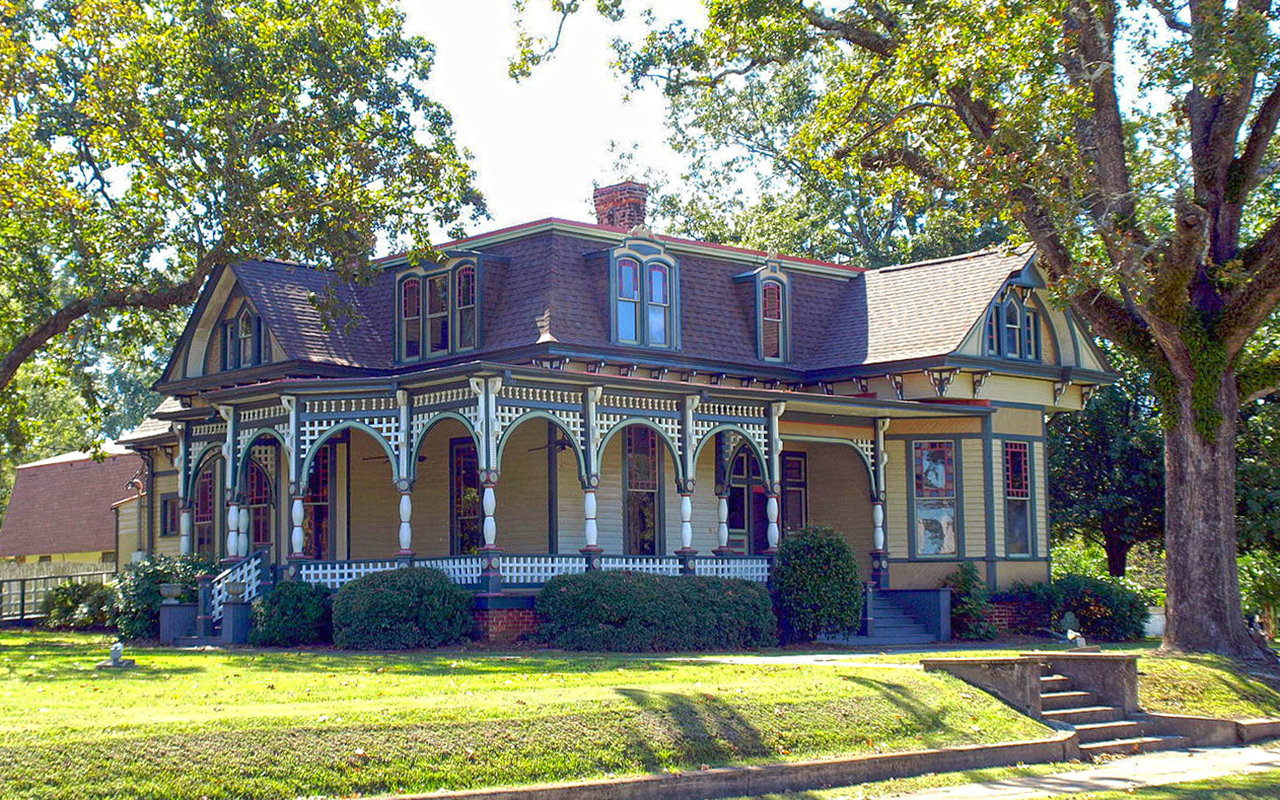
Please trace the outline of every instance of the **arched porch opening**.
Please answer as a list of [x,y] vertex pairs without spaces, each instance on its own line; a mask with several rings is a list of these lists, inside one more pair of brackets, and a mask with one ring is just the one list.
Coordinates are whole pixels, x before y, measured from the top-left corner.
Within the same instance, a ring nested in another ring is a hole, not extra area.
[[561,420],[546,412],[530,412],[518,418],[505,428],[498,450],[499,481],[495,517],[498,545],[509,554],[575,553],[585,545],[582,486],[580,479],[585,467],[579,441]]
[[236,481],[240,520],[245,524],[240,526],[240,534],[247,534],[249,554],[265,549],[271,562],[281,562],[288,551],[288,484],[289,468],[281,437],[274,430],[255,433],[239,456]]
[[676,446],[661,429],[646,419],[632,418],[620,422],[611,428],[599,447],[597,505],[598,546],[606,553],[628,555],[670,555],[681,547],[681,524],[679,486],[684,479]]
[[783,530],[816,526],[830,527],[851,545],[857,560],[863,580],[871,580],[871,552],[874,547],[873,488],[870,463],[860,446],[851,440],[810,437],[788,437],[784,436],[781,458],[782,508],[780,519]]
[[767,466],[755,443],[741,432],[725,427],[708,434],[699,445],[695,467],[697,492],[695,496],[693,519],[694,548],[704,553],[712,549],[746,555],[762,555],[769,548],[767,505],[768,493]]
[[[477,442],[468,423],[461,416],[445,414],[435,418],[420,434],[412,458],[413,487],[410,496],[412,504],[412,550],[418,556],[424,558],[476,554],[483,545],[481,495]],[[396,495],[389,483],[386,498],[378,501],[385,506],[388,513],[395,513]],[[388,535],[395,533],[395,526],[388,527]]]
[[205,451],[198,460],[188,491],[192,519],[191,552],[212,560],[217,560],[223,556],[225,543],[224,528],[225,523],[222,498],[224,494],[225,463],[218,448]]

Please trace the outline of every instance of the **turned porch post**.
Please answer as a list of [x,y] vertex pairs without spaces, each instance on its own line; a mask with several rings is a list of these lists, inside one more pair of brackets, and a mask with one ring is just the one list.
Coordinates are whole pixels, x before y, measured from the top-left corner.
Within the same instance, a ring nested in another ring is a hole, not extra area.
[[729,532],[728,524],[730,483],[729,445],[724,434],[716,434],[715,446],[715,473],[717,505],[717,546],[713,551],[714,555],[721,556],[734,554],[733,550],[728,546]]
[[769,405],[768,414],[768,439],[769,443],[768,464],[768,493],[766,507],[768,523],[767,533],[768,547],[766,553],[770,555],[776,553],[780,539],[779,519],[781,488],[781,459],[782,441],[780,431],[780,418],[785,410],[785,402],[774,402]]
[[192,511],[189,506],[183,505],[180,511],[180,554],[186,556],[192,554],[192,536],[193,524]]
[[586,558],[586,570],[600,569],[600,560],[603,550],[598,544],[597,508],[597,491],[600,481],[597,464],[598,460],[599,432],[596,406],[602,395],[602,387],[586,387],[583,393],[583,433],[582,450],[585,462],[582,481],[584,508],[584,531],[585,545],[579,552]]
[[497,415],[497,398],[502,388],[503,381],[501,377],[470,378],[470,386],[477,400],[479,415],[478,445],[479,481],[482,488],[481,507],[483,514],[482,530],[484,541],[481,551],[482,569],[481,574],[482,594],[502,594],[501,559],[501,549],[496,542],[496,488],[499,478],[498,450],[499,426]]
[[884,435],[888,428],[890,420],[886,418],[878,418],[875,422],[875,436],[871,469],[872,495],[873,549],[870,555],[871,569],[871,583],[878,588],[887,588],[889,581],[889,556],[884,525],[885,517],[884,505],[885,491],[885,468],[888,458],[884,446]]
[[291,501],[290,515],[291,519],[290,552],[289,559],[294,560],[306,558],[303,526],[305,517],[304,498],[300,493],[294,492]]
[[399,504],[399,518],[400,522],[398,534],[399,544],[398,558],[411,560],[414,554],[412,547],[412,528],[411,523],[412,509],[411,490],[401,490]]
[[412,431],[411,427],[412,407],[412,397],[406,389],[398,389],[395,394],[398,408],[398,425],[396,433],[396,446],[398,458],[398,479],[396,483],[399,494],[398,514],[399,518],[397,561],[403,566],[411,565],[414,554],[412,547],[412,501],[411,497],[413,474]]

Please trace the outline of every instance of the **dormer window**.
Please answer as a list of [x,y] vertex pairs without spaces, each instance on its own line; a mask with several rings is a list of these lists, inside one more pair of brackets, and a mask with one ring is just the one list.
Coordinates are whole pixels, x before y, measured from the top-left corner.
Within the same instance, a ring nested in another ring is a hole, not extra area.
[[405,280],[401,286],[401,324],[400,338],[402,345],[402,360],[415,360],[420,357],[422,333],[421,320],[421,281],[414,276]]
[[1004,297],[989,309],[984,328],[984,342],[987,355],[1013,359],[1041,361],[1041,337],[1038,312],[1014,291],[1008,291]]
[[775,280],[766,280],[761,287],[761,356],[767,360],[782,360],[784,356],[784,346],[785,326],[783,294],[784,289],[781,283]]
[[627,241],[613,256],[610,276],[612,327],[612,340],[619,344],[669,348],[679,348],[679,288],[678,265],[660,247],[648,240],[641,239]]
[[221,327],[221,342],[222,348],[221,367],[224,371],[253,366],[270,361],[270,344],[260,319],[246,305],[234,319],[224,322]]
[[478,267],[474,261],[466,260],[450,268],[423,275],[412,274],[400,280],[398,293],[399,359],[404,362],[418,361],[425,357],[439,356],[475,348],[479,345],[480,329]]

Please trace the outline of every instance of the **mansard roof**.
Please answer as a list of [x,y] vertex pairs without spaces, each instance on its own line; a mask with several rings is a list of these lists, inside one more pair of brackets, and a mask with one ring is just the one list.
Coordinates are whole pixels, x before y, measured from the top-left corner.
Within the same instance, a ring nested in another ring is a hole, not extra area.
[[[408,365],[396,363],[396,280],[410,265],[402,256],[380,260],[381,271],[370,284],[349,283],[329,271],[272,260],[243,261],[228,268],[277,341],[284,374],[307,375],[307,365],[326,365],[329,374],[393,373],[480,359],[503,359],[505,354],[536,355],[541,347],[550,353],[728,371],[732,368],[797,381],[811,373],[941,357],[954,352],[983,318],[985,309],[1007,280],[1027,267],[1033,256],[1029,248],[991,250],[871,271],[803,258],[768,256],[758,251],[660,236],[650,239],[679,262],[681,347],[666,351],[611,344],[607,252],[630,238],[617,228],[549,219],[440,245],[441,252],[478,255],[482,264],[481,342],[478,349]],[[775,260],[788,277],[791,302],[791,358],[783,363],[762,360],[757,352],[755,294],[750,283],[734,279],[759,268]],[[331,293],[352,315],[326,331],[314,298]]]

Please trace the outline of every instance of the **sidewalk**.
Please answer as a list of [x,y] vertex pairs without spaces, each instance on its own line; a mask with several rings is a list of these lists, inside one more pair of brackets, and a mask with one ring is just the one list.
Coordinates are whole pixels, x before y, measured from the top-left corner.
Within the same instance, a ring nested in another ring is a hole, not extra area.
[[895,800],[1023,800],[1092,791],[1120,791],[1280,769],[1280,750],[1253,747],[1210,748],[1157,752],[1119,759],[1087,770],[1043,776],[1018,778],[937,789],[895,796]]

